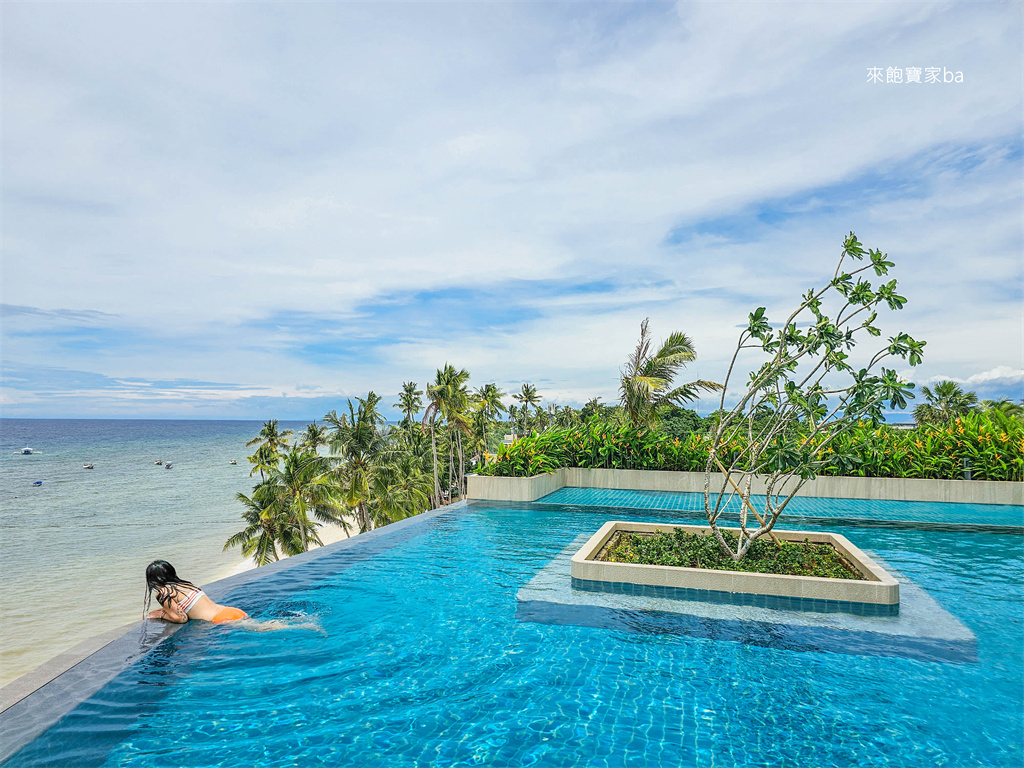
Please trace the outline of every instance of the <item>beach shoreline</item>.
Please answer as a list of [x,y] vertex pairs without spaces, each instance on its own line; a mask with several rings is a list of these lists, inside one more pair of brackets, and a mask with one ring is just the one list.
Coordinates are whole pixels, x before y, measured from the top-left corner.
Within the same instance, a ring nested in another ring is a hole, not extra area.
[[[319,545],[311,545],[308,551],[312,551],[322,546],[326,546],[351,537],[357,536],[359,532],[354,516],[344,516],[348,526],[348,534],[340,524],[323,524],[318,527],[316,533],[323,543]],[[209,584],[252,570],[257,567],[252,559],[248,558],[238,563],[226,566],[215,573],[205,584]],[[281,556],[282,561],[289,556]]]

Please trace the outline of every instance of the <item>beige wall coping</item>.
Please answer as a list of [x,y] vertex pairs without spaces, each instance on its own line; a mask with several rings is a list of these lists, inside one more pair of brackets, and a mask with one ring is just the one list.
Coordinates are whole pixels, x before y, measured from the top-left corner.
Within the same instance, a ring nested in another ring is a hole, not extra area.
[[[473,500],[534,501],[563,487],[569,487],[678,492],[703,492],[705,476],[703,472],[680,472],[661,470],[562,468],[554,472],[523,478],[517,478],[470,475],[468,479],[468,497]],[[847,476],[822,476],[806,482],[797,495],[806,497],[866,499],[954,503],[1024,505],[1024,483],[1004,481],[919,479],[915,478],[867,478]],[[763,494],[765,490],[764,478],[754,478],[753,494]],[[720,475],[711,475],[712,490],[718,491],[718,484],[725,482]]]

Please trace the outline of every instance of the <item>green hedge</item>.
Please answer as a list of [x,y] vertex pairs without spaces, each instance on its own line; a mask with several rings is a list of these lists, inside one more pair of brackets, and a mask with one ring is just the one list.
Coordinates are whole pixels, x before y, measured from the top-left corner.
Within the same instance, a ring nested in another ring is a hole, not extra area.
[[[968,459],[973,479],[1024,481],[1024,422],[998,413],[973,413],[946,424],[922,426],[909,430],[863,424],[849,431],[821,453],[826,462],[818,471],[819,475],[961,479],[964,459]],[[564,467],[663,470],[703,472],[707,463],[709,439],[706,435],[693,433],[686,439],[671,438],[658,431],[639,430],[628,427],[614,428],[595,420],[581,427],[550,430],[519,439],[510,446],[501,446],[496,460],[481,470],[480,474],[524,478]],[[726,453],[743,448],[739,441],[726,449]]]

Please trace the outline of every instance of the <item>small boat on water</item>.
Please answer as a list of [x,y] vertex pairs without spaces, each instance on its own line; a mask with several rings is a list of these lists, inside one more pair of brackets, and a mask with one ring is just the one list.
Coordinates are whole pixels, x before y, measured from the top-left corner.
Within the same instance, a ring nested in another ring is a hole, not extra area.
[[24,447],[26,448],[21,449],[20,454],[23,455],[30,455],[34,453],[33,449],[29,447]]
[[237,465],[237,461],[233,459],[229,461],[230,466],[231,465]]
[[164,468],[167,469],[171,469],[173,465],[172,462],[169,461],[164,463]]
[[161,465],[163,464],[163,460],[162,459],[158,459],[154,461],[155,465]]
[[90,469],[88,470],[94,469],[94,464],[91,463],[82,464],[84,469]]
[[38,487],[42,485],[44,483],[40,480],[37,480],[32,483],[33,488],[34,487]]

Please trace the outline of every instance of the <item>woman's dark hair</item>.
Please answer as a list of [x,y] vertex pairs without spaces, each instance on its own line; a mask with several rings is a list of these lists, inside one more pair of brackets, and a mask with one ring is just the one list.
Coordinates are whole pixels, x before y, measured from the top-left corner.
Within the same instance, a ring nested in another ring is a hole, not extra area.
[[148,613],[154,591],[158,601],[162,605],[174,595],[174,586],[181,585],[194,589],[198,589],[195,585],[178,577],[174,568],[170,563],[164,560],[155,560],[146,567],[146,579],[147,587],[144,614]]

